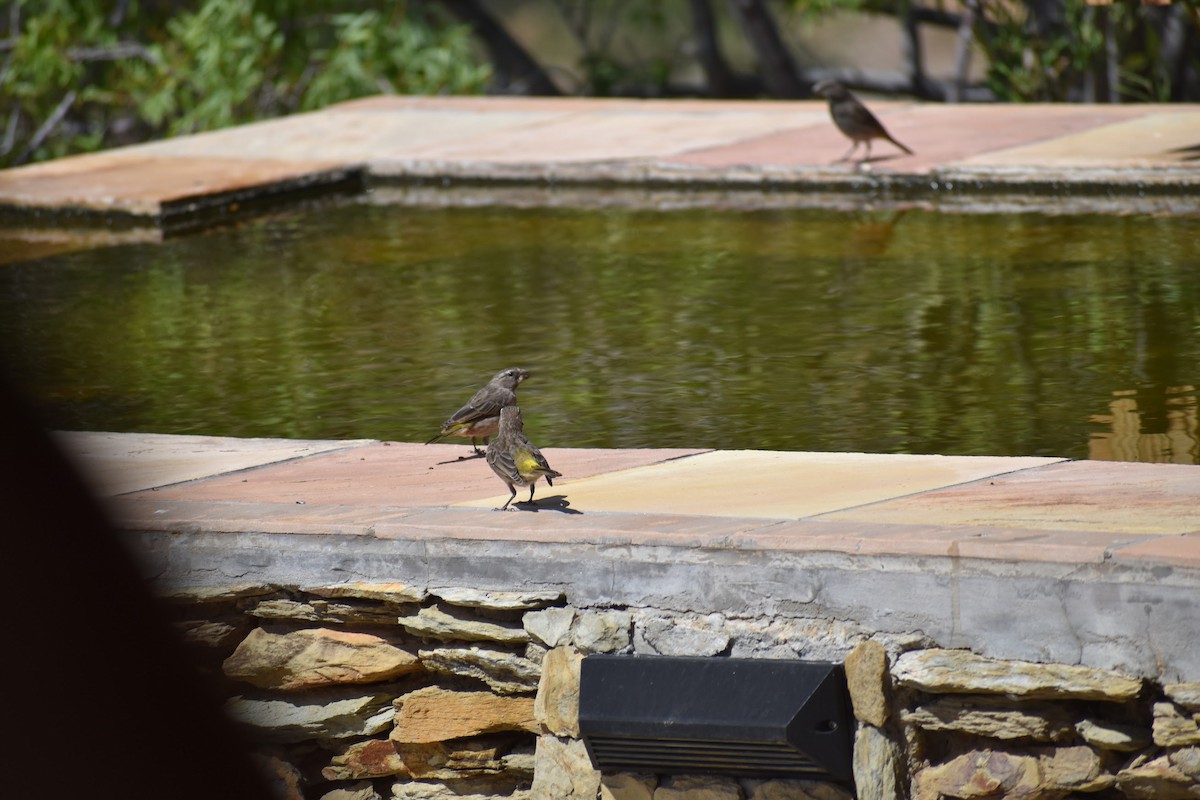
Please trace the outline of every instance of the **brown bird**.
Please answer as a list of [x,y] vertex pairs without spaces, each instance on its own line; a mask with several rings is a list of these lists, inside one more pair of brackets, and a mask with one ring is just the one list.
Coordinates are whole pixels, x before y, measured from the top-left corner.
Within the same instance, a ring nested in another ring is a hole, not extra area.
[[499,432],[487,448],[486,459],[493,470],[510,489],[510,497],[500,510],[507,510],[516,495],[516,486],[531,488],[528,503],[533,503],[534,488],[539,477],[544,477],[547,483],[552,486],[552,479],[562,475],[551,468],[539,449],[524,434],[520,407],[508,406],[501,410]]
[[830,114],[835,124],[844,135],[852,140],[852,148],[837,161],[847,161],[862,143],[866,145],[866,154],[861,161],[867,161],[870,157],[872,139],[887,140],[911,156],[914,152],[892,137],[875,116],[848,90],[838,82],[829,80],[818,83],[813,87],[813,91],[828,99]]
[[483,455],[475,441],[481,437],[486,446],[490,436],[495,435],[499,429],[501,409],[516,403],[515,389],[529,374],[526,370],[514,367],[500,371],[482,388],[473,395],[467,403],[442,424],[440,433],[425,444],[429,444],[449,435],[470,438],[476,454]]

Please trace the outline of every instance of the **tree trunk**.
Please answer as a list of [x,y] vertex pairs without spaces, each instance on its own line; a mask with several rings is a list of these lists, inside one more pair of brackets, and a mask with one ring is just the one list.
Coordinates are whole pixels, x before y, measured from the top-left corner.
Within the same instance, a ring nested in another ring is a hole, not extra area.
[[509,35],[506,29],[487,12],[477,0],[444,0],[444,5],[457,17],[470,26],[486,47],[491,58],[499,91],[508,94],[546,95],[555,96],[562,94],[537,61]]
[[791,99],[812,97],[811,85],[798,70],[780,35],[775,22],[764,0],[730,0],[730,5],[758,59],[764,84],[773,97]]

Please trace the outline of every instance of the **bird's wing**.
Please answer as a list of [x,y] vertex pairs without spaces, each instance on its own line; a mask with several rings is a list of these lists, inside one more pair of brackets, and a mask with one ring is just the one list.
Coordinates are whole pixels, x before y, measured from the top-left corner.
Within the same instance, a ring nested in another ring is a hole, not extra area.
[[499,415],[500,411],[504,406],[515,404],[515,393],[501,388],[491,387],[486,387],[475,394],[468,402],[446,421],[444,427],[464,423],[472,422],[476,420]]
[[556,477],[561,474],[552,469],[545,458],[535,446],[531,444],[514,447],[514,462],[520,473],[524,475],[537,474]]
[[493,446],[488,449],[486,456],[486,460],[499,477],[510,483],[520,483],[521,479],[513,453],[510,449],[496,447],[493,441]]

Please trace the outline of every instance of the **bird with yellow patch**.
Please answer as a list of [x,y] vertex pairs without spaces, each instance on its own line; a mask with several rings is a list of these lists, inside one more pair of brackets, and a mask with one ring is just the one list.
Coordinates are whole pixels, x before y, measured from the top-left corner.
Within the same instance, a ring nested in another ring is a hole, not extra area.
[[517,501],[533,503],[534,485],[540,477],[544,477],[549,485],[553,485],[552,478],[562,476],[559,472],[552,469],[538,448],[529,441],[523,430],[523,421],[519,407],[512,405],[501,409],[498,433],[489,445],[486,454],[486,460],[493,470],[510,489],[510,498],[499,510],[507,510],[515,497],[517,486],[530,486],[530,495],[528,501]]
[[484,445],[488,444],[489,438],[498,432],[502,407],[516,404],[516,387],[530,375],[526,370],[514,366],[500,371],[482,388],[473,395],[467,403],[442,424],[440,433],[424,444],[429,444],[447,436],[470,438],[476,455],[484,455],[477,445],[477,439],[482,438]]

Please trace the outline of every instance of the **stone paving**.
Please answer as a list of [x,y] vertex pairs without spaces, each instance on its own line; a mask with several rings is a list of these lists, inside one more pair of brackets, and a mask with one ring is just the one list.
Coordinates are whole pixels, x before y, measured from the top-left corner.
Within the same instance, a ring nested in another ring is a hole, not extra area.
[[686,545],[991,559],[1019,562],[1140,562],[1200,570],[1200,467],[1028,457],[978,457],[753,451],[546,449],[552,465],[564,474],[552,487],[538,483],[533,504],[495,512],[509,495],[482,458],[466,457],[470,447],[451,444],[426,445],[358,440],[338,442],[105,433],[61,433],[60,438],[102,495],[113,497],[118,523],[135,530],[201,527],[228,532],[350,533],[363,536],[430,535],[472,538],[497,536],[572,543],[579,535],[626,543],[669,542]]
[[[536,502],[504,514],[493,510],[508,497],[501,482],[464,446],[361,441],[246,440],[142,434],[65,433],[58,435],[129,537],[142,540],[153,573],[177,583],[235,581],[239,575],[266,581],[379,580],[407,571],[433,581],[571,586],[591,602],[770,613],[783,609],[858,621],[881,630],[921,630],[945,646],[966,646],[1001,657],[1060,660],[1200,680],[1200,654],[1191,644],[1200,634],[1200,467],[1055,459],[685,450],[546,449],[561,481],[537,487]],[[1200,207],[1200,106],[953,106],[881,101],[871,104],[892,132],[918,155],[892,157],[883,143],[867,166],[831,163],[847,149],[821,103],[375,97],[293,117],[0,172],[0,208],[26,220],[17,232],[0,230],[0,263],[6,236],[63,248],[61,226],[38,215],[78,211],[161,235],[178,222],[330,192],[353,192],[380,179],[439,185],[638,188],[757,192],[786,204],[819,193],[894,192],[927,199],[965,192],[988,204],[1007,191],[1028,200],[1043,191],[1043,207],[1195,213]],[[123,240],[121,231],[92,230],[75,247]]]
[[[571,185],[721,187],[725,189],[891,191],[949,202],[998,192],[1045,198],[1044,206],[1182,212],[1200,208],[1200,105],[951,105],[878,100],[870,104],[894,135],[917,152],[910,157],[881,142],[874,149],[875,160],[863,166],[835,162],[848,146],[830,122],[824,102],[712,101],[473,97],[414,97],[378,96],[279,119],[0,171],[0,211],[31,217],[48,212],[78,213],[137,224],[165,226],[204,215],[218,220],[257,205],[268,205],[322,193],[361,190],[367,180]],[[1120,204],[1103,205],[1115,193]]]

